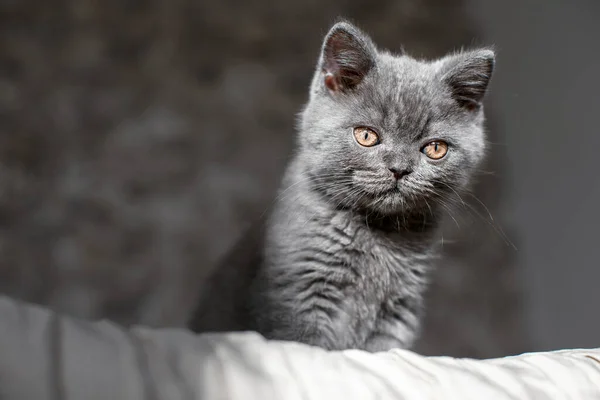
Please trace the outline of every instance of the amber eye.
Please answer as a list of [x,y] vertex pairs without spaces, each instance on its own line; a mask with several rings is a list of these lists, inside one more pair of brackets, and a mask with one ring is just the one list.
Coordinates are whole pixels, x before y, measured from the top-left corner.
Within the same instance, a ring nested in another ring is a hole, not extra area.
[[366,147],[370,147],[379,144],[379,137],[376,132],[369,128],[365,127],[356,127],[353,132],[356,140],[360,145]]
[[432,141],[424,146],[421,150],[426,156],[432,159],[437,160],[443,158],[447,154],[448,150],[448,143],[441,141]]

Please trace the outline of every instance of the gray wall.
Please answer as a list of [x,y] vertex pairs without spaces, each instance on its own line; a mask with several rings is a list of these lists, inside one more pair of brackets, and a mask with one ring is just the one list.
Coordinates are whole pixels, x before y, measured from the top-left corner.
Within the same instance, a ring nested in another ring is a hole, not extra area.
[[500,142],[509,158],[507,197],[503,213],[518,232],[520,273],[525,283],[526,299],[526,323],[536,349],[600,346],[600,321],[598,309],[600,302],[600,261],[598,257],[600,246],[600,180],[598,175],[600,140],[597,118],[600,110],[600,6],[597,1],[476,0],[472,2],[472,12],[479,21],[487,40],[498,45],[499,61],[490,101],[501,116],[498,126]]

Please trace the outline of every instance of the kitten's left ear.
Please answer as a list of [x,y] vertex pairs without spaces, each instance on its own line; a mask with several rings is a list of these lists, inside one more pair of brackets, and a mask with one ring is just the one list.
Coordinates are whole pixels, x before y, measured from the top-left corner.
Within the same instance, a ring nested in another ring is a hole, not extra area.
[[370,38],[353,25],[347,22],[337,22],[330,30],[326,36],[323,43],[318,73],[323,73],[322,78],[325,85],[331,92],[345,91],[354,88],[359,85],[375,64],[376,49]]
[[445,61],[442,68],[442,80],[451,88],[452,96],[460,106],[470,111],[474,111],[480,108],[493,72],[495,61],[495,54],[493,50],[489,49],[481,49],[450,56]]

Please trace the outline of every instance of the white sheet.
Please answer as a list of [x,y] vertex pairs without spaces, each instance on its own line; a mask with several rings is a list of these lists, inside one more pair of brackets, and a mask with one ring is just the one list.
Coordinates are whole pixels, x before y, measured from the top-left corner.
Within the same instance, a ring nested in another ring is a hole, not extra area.
[[313,399],[342,400],[395,399],[461,399],[493,400],[498,399],[600,399],[600,349],[532,353],[507,358],[487,360],[456,359],[447,357],[424,357],[405,350],[395,350],[385,353],[372,354],[360,351],[327,352],[320,349],[293,343],[269,342],[252,333],[201,336],[206,357],[195,362],[200,374],[198,391],[206,399],[272,399],[276,400]]

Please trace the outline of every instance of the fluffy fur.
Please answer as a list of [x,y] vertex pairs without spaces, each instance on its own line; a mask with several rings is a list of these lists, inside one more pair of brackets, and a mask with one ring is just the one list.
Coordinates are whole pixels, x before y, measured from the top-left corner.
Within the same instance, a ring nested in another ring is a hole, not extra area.
[[[309,101],[300,116],[297,151],[287,170],[276,204],[264,225],[258,225],[219,267],[202,295],[201,303],[190,325],[195,331],[254,330],[271,339],[291,340],[333,349],[357,348],[373,351],[410,347],[418,331],[429,267],[436,251],[438,225],[449,198],[468,187],[474,170],[481,161],[485,150],[482,101],[493,71],[494,53],[489,48],[457,53],[432,62],[416,60],[405,54],[394,55],[377,49],[368,36],[346,21],[334,25],[325,38],[310,90]],[[379,135],[379,143],[371,147],[362,147],[353,136],[354,127],[369,127]],[[439,160],[431,160],[421,151],[432,139],[448,143],[448,153]]]

